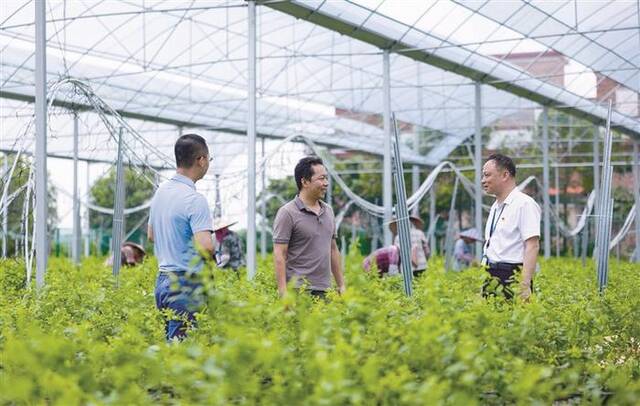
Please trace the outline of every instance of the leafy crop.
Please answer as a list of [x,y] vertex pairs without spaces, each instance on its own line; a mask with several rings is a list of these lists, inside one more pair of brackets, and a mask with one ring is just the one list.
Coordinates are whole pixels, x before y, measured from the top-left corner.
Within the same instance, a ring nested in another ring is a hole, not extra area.
[[500,299],[482,300],[479,291],[484,275],[478,268],[461,273],[444,273],[441,261],[436,259],[426,275],[415,282],[414,297],[405,298],[398,278],[379,279],[360,270],[361,258],[352,252],[347,259],[348,290],[344,296],[331,295],[328,303],[293,293],[283,300],[277,297],[270,258],[261,264],[254,282],[217,270],[206,270],[207,306],[199,317],[199,326],[182,343],[165,343],[162,317],[155,308],[153,292],[157,265],[152,258],[140,267],[123,269],[117,288],[109,269],[102,267],[100,259],[88,258],[79,268],[56,258],[50,262],[46,288],[39,294],[24,287],[23,265],[10,259],[0,266],[0,404],[306,404],[329,405],[358,404],[548,404],[553,403],[640,404],[640,270],[636,264],[611,262],[610,287],[603,296],[596,293],[593,265],[585,269],[571,259],[545,261],[535,281],[537,293],[530,304],[509,304]]

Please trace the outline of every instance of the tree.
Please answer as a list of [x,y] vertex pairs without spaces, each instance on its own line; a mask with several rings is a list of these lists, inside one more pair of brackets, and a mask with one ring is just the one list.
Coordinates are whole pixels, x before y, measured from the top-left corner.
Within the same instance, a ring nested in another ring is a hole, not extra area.
[[[148,179],[153,179],[154,175],[149,170],[145,169],[141,170],[130,167],[125,167],[125,208],[130,208],[138,206],[148,201],[152,196],[154,192],[154,186],[150,183]],[[110,209],[114,207],[115,186],[116,180],[116,173],[115,169],[111,169],[108,174],[95,182],[91,188],[90,193],[90,199],[93,204]],[[104,232],[111,234],[113,219],[112,215],[91,211],[90,216],[90,224],[91,228],[100,228]],[[125,216],[125,235],[148,216],[148,208]],[[146,230],[146,227],[142,227],[141,230]]]

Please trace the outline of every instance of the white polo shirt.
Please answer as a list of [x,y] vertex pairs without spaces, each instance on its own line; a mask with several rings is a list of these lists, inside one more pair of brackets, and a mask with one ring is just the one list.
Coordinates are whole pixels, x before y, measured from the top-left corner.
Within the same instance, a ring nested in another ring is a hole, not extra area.
[[529,196],[516,188],[508,196],[500,206],[497,201],[492,205],[485,228],[484,254],[490,262],[523,263],[524,255],[524,241],[535,236],[540,236],[541,209],[537,203]]

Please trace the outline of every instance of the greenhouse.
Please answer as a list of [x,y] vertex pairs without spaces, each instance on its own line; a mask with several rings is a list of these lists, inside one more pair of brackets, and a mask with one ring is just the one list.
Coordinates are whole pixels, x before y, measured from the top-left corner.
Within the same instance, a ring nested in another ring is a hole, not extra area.
[[639,1],[293,0],[9,0],[0,3],[0,115],[1,119],[0,404],[597,404],[640,404],[640,5]]

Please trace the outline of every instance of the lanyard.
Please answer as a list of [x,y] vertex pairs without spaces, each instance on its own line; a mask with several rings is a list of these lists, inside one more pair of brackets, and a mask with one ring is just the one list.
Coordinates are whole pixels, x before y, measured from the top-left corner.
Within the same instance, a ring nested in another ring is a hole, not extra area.
[[489,238],[488,238],[486,243],[485,250],[490,247],[490,241],[493,234],[497,226],[497,224],[506,206],[506,203],[503,203],[499,213],[498,214],[496,219],[497,206],[494,210],[489,231]]

